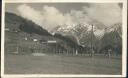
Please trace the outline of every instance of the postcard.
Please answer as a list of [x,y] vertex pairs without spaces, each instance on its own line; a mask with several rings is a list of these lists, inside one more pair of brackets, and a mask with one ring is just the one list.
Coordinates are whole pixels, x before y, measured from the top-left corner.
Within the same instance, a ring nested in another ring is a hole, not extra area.
[[109,77],[126,77],[126,73],[127,65],[126,61],[127,57],[127,0],[68,0],[4,0],[2,3],[2,19],[1,17],[2,22],[1,26],[2,30],[1,49],[2,49],[1,54],[1,76],[4,78],[22,78],[30,77],[28,78],[36,77],[34,78],[41,77],[60,77],[58,78],[65,77],[72,77],[72,78],[76,77],[80,78],[81,77],[102,77],[100,78]]

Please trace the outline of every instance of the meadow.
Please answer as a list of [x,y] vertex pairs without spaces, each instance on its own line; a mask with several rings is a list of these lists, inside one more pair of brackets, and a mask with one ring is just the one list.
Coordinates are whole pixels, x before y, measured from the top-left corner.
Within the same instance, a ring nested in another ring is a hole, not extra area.
[[90,57],[87,55],[88,56],[83,56],[77,55],[79,56],[65,55],[57,55],[46,54],[43,56],[34,56],[30,54],[31,55],[22,55],[6,54],[5,57],[5,74],[103,74],[108,75],[106,74],[113,75],[117,75],[121,74],[122,68],[121,59],[122,58],[118,56],[109,58],[102,56],[98,56]]

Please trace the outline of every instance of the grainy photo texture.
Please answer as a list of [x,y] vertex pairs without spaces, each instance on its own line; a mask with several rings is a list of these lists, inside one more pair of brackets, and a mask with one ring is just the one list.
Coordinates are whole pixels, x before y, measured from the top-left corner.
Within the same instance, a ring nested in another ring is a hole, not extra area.
[[66,2],[62,3],[56,3],[5,3],[5,25],[4,56],[4,73],[7,74],[65,74],[74,74],[78,75],[82,74],[95,75],[99,74],[108,75],[122,75],[122,32],[123,34],[122,27],[122,9],[123,3],[92,3],[86,2],[70,3]]

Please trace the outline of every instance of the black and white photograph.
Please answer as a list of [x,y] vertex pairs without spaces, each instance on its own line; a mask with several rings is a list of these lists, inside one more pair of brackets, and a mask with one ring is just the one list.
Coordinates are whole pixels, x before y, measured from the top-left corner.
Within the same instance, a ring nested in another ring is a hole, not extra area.
[[125,14],[124,2],[74,2],[70,2],[65,2],[15,2],[10,2],[4,3],[3,18],[3,24],[4,31],[3,29],[4,34],[3,45],[3,57],[4,61],[3,68],[3,74],[6,75],[37,75],[35,74],[44,75],[79,75],[77,76],[84,75],[103,75],[110,76],[116,75],[121,77],[124,72],[126,68],[122,66],[125,66],[126,56],[126,33],[125,28],[127,30],[123,14]]

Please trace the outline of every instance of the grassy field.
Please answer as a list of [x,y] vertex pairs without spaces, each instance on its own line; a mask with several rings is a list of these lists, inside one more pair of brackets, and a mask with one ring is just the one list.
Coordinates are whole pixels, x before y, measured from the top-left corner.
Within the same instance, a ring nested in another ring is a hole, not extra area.
[[108,58],[96,56],[92,58],[87,56],[75,56],[57,55],[48,55],[42,56],[24,55],[16,55],[9,54],[5,55],[5,74],[107,74],[121,74],[122,65],[121,64],[121,58]]

